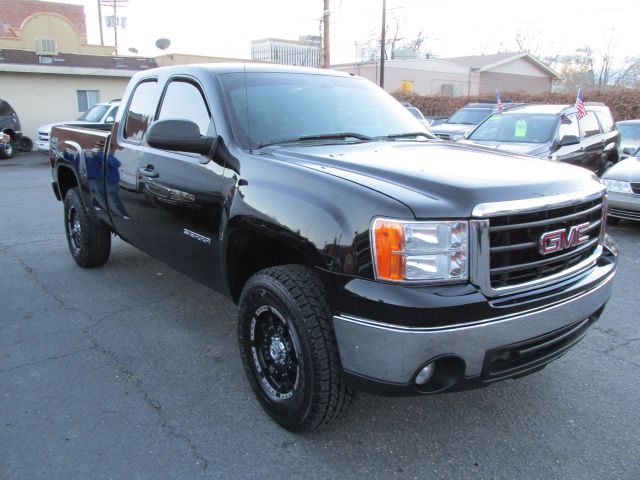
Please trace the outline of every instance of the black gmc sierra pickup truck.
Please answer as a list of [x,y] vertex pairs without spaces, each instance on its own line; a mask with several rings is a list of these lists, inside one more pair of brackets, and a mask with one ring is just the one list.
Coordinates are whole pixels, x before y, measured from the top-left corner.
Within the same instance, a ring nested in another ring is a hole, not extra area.
[[238,342],[247,377],[262,407],[282,426],[295,432],[313,429],[344,413],[360,390],[391,395],[425,394],[474,388],[538,371],[578,342],[599,317],[611,293],[616,266],[615,246],[605,234],[606,190],[599,180],[586,169],[433,139],[402,105],[366,79],[336,72],[269,65],[218,64],[150,69],[132,77],[111,131],[59,125],[52,130],[50,154],[54,194],[64,202],[64,221],[71,255],[81,267],[96,267],[108,261],[112,233],[195,280],[225,294],[238,304]]

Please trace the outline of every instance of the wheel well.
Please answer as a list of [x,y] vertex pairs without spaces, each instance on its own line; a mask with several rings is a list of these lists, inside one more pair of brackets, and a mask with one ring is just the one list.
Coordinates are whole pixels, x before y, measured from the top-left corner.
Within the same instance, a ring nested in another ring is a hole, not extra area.
[[16,137],[16,133],[11,129],[6,129],[2,132],[10,136],[12,141],[15,141],[17,136]]
[[293,264],[299,264],[313,266],[311,258],[303,253],[299,248],[290,243],[251,231],[235,232],[228,245],[227,262],[227,277],[229,289],[234,302],[238,303],[242,289],[247,280],[255,273],[263,269],[280,265]]
[[57,171],[57,178],[58,186],[60,193],[62,199],[64,199],[68,190],[78,186],[76,178],[72,170],[66,167],[59,167]]

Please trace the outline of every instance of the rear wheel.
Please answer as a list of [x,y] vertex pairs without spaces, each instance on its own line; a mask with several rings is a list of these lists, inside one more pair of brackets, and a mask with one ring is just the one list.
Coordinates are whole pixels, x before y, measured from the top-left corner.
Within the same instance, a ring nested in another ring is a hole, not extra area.
[[13,141],[12,140],[8,140],[4,145],[4,149],[0,149],[0,158],[7,159],[13,158],[15,154],[15,150],[14,148]]
[[302,266],[291,265],[271,268],[258,272],[250,278],[243,289],[239,304],[239,344],[244,367],[250,384],[261,405],[272,418],[284,428],[295,432],[312,430],[331,421],[349,408],[356,394],[355,390],[346,386],[342,378],[336,342],[331,325],[331,313],[325,297],[323,286],[311,269]]
[[91,220],[80,197],[79,188],[72,188],[67,192],[64,202],[64,211],[65,229],[69,250],[76,263],[82,267],[87,268],[95,267],[106,263],[110,255],[111,239],[111,232],[103,226],[94,224]]

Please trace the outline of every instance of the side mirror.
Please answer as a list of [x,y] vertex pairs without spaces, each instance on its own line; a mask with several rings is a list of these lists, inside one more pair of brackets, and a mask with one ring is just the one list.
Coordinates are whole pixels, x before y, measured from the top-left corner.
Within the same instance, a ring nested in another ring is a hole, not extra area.
[[105,119],[105,123],[109,124],[110,123],[114,123],[114,119],[115,120],[113,116],[109,116]]
[[633,147],[624,147],[622,153],[628,155],[633,155],[636,149]]
[[152,147],[160,149],[172,151],[196,153],[204,155],[208,154],[213,148],[217,139],[209,136],[202,136],[196,123],[189,120],[181,119],[166,119],[157,121],[152,123],[147,133],[147,143]]
[[577,136],[573,135],[566,135],[562,137],[562,139],[558,142],[558,146],[560,147],[579,144],[580,142],[579,138]]

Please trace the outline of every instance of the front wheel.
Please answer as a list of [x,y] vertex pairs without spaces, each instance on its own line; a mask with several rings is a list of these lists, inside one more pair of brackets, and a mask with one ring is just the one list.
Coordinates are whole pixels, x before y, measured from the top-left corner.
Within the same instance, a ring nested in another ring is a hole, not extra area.
[[69,250],[76,263],[80,266],[86,268],[95,267],[106,263],[110,255],[111,241],[111,232],[103,226],[92,222],[80,197],[79,188],[72,188],[66,194],[64,202],[64,211],[65,229]]
[[331,324],[331,312],[327,303],[322,284],[310,268],[297,265],[289,265],[271,268],[258,272],[249,279],[243,289],[239,304],[239,317],[238,330],[241,356],[249,382],[257,398],[267,413],[279,424],[288,430],[296,432],[312,430],[331,421],[342,413],[346,412],[356,395],[356,391],[346,386],[342,378],[336,342]]

